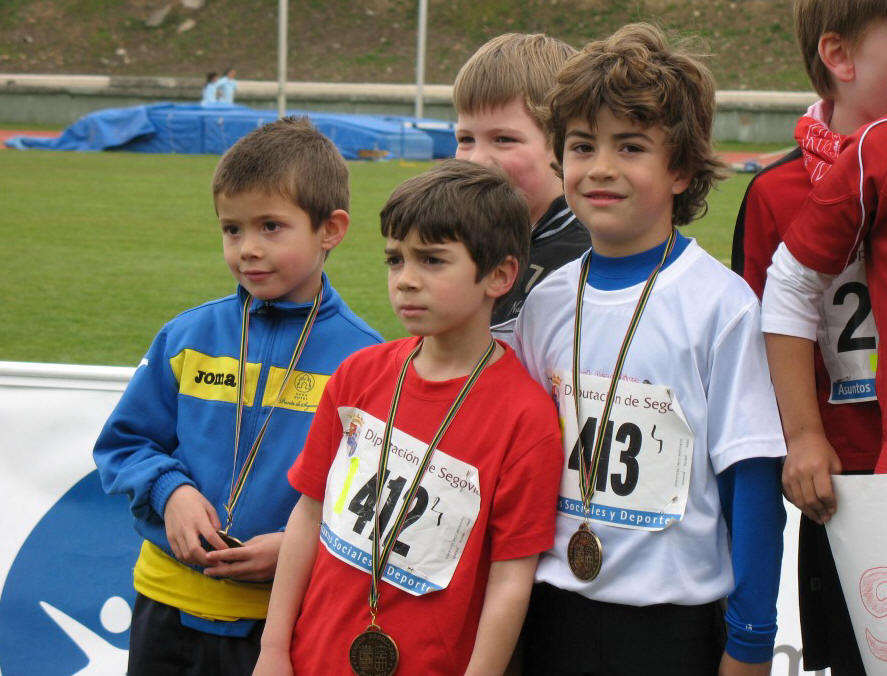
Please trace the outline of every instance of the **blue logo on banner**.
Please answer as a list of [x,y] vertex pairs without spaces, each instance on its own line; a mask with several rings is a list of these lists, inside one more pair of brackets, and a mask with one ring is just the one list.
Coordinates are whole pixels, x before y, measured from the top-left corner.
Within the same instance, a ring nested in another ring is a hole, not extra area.
[[93,471],[78,482],[44,515],[23,544],[12,565],[0,595],[0,668],[3,676],[71,676],[124,676],[131,610],[135,595],[132,585],[132,571],[141,541],[132,526],[132,519],[125,496],[106,496],[101,489],[97,472]]

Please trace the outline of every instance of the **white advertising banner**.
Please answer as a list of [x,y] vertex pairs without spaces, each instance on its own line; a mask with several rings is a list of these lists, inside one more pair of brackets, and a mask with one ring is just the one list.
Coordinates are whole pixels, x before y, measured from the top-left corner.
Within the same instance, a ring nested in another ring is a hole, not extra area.
[[108,497],[102,492],[90,452],[96,437],[134,369],[31,364],[0,362],[0,593],[0,673],[4,676],[40,675],[119,676],[125,675],[129,625],[133,600],[132,571],[140,539],[135,535],[126,499],[120,496]]
[[[95,439],[134,369],[0,362],[0,561],[0,676],[125,676],[126,652],[133,599],[132,570],[140,541],[134,530],[125,497],[103,495],[90,453]],[[796,557],[798,511],[788,506],[789,513],[779,603],[779,626],[772,675],[799,676],[802,672],[798,622]],[[882,629],[871,630],[887,641],[887,618]]]
[[827,527],[828,535],[864,665],[868,676],[887,676],[887,475],[878,475],[833,477],[839,508]]

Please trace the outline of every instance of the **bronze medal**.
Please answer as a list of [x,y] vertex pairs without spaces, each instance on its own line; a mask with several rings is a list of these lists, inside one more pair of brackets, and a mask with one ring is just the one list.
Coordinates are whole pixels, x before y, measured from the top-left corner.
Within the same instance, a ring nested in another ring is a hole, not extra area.
[[349,659],[352,670],[358,676],[390,676],[394,674],[398,665],[399,655],[398,649],[392,638],[386,634],[375,624],[371,624],[351,642],[349,653]]
[[406,521],[419,488],[420,481],[428,468],[435,449],[473,386],[494,354],[497,346],[496,341],[491,338],[488,346],[460,390],[421,458],[415,475],[401,503],[401,508],[395,517],[384,540],[381,535],[384,529],[380,508],[382,501],[384,480],[379,481],[377,477],[387,477],[389,473],[387,467],[391,446],[391,440],[396,414],[408,368],[422,347],[423,341],[419,340],[416,346],[403,362],[392,397],[381,445],[376,475],[375,504],[373,509],[374,527],[371,534],[372,554],[370,573],[370,592],[368,596],[371,624],[351,642],[349,649],[349,661],[353,672],[359,676],[390,676],[395,673],[399,660],[398,648],[393,639],[382,631],[375,621],[378,613],[379,587],[388,558]]
[[573,574],[582,581],[592,581],[600,574],[602,563],[602,543],[586,523],[595,490],[597,476],[605,442],[605,433],[616,396],[616,392],[628,351],[647,303],[652,293],[654,283],[673,249],[676,237],[676,229],[672,227],[659,262],[651,272],[641,292],[619,350],[602,411],[599,417],[590,459],[586,460],[585,447],[582,431],[583,424],[580,408],[580,356],[583,301],[593,253],[588,252],[583,259],[578,282],[574,319],[572,353],[572,379],[576,419],[578,430],[577,444],[579,451],[579,487],[586,518],[570,539],[567,549],[568,564]]
[[222,529],[216,531],[218,535],[229,548],[235,548],[243,546],[243,542],[236,538],[230,535]]
[[602,545],[597,535],[583,522],[570,539],[567,550],[567,556],[570,569],[577,578],[584,581],[594,580],[600,573],[602,562]]

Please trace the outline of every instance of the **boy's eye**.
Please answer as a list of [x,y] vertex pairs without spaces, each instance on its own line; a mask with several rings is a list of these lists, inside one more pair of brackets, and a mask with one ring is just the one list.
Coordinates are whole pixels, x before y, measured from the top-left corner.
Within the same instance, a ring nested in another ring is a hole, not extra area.
[[388,255],[385,259],[385,264],[390,267],[396,266],[402,262],[402,257],[397,255]]
[[644,151],[644,148],[642,146],[635,144],[625,144],[623,147],[623,151],[630,153],[639,153]]
[[458,145],[469,145],[474,143],[474,137],[467,135],[457,135],[456,138]]
[[501,135],[496,137],[495,138],[495,143],[499,144],[503,144],[514,143],[518,140],[513,137]]
[[265,221],[263,225],[264,230],[271,232],[275,231],[280,228],[280,224],[276,222],[272,221]]
[[423,260],[426,264],[433,265],[438,265],[444,263],[443,259],[439,258],[435,256],[425,256]]
[[222,224],[222,230],[223,234],[231,236],[236,235],[240,232],[238,226],[230,224]]
[[586,142],[576,142],[569,147],[570,151],[579,154],[584,154],[593,152],[594,149],[592,145]]

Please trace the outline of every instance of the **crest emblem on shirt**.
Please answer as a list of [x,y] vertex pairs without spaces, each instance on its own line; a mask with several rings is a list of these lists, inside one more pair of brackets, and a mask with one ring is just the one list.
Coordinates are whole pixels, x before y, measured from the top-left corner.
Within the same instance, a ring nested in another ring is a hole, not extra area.
[[349,420],[348,428],[345,433],[346,443],[348,450],[348,457],[353,456],[356,450],[358,441],[360,437],[362,428],[365,421],[359,412],[355,412]]
[[558,401],[558,392],[562,381],[560,377],[556,374],[552,374],[548,377],[551,384],[550,390],[550,394],[556,405],[557,405]]
[[297,392],[304,394],[309,393],[314,388],[315,382],[314,377],[309,373],[304,373],[304,372],[299,375],[295,381],[294,386]]

